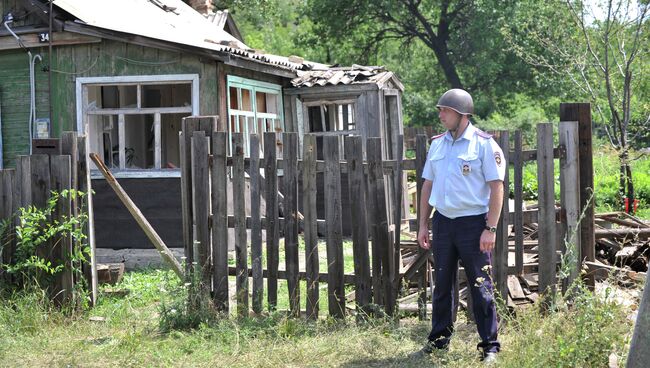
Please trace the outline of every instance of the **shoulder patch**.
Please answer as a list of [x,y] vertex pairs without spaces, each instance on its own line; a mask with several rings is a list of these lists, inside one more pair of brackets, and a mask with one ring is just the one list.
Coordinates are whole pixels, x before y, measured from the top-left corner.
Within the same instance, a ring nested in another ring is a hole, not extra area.
[[477,129],[476,132],[477,135],[483,138],[488,139],[492,138],[492,135],[485,132],[481,130]]
[[447,132],[443,133],[442,133],[438,135],[433,136],[429,139],[432,141],[439,138],[443,137],[446,133]]

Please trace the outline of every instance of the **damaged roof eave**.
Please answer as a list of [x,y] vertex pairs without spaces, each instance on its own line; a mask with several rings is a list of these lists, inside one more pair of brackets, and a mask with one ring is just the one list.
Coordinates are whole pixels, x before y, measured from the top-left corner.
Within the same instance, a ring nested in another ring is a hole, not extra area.
[[125,33],[117,31],[108,30],[71,21],[66,21],[63,26],[64,30],[75,33],[135,44],[141,46],[152,47],[175,52],[187,52],[222,62],[228,65],[249,69],[265,73],[288,78],[296,78],[296,73],[289,68],[278,65],[265,63],[247,59],[224,51],[219,51],[169,42],[142,36]]

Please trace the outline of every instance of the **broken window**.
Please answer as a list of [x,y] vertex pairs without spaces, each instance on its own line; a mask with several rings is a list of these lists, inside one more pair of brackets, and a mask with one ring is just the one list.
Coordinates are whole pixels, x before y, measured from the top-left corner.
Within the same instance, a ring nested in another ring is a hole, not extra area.
[[193,97],[193,80],[185,81],[157,81],[130,83],[121,83],[89,84],[85,85],[84,112],[88,127],[88,137],[90,145],[90,151],[98,154],[109,168],[117,170],[153,170],[176,169],[180,167],[179,144],[178,136],[181,129],[182,118],[194,114]]
[[[232,76],[228,76],[228,133],[241,132],[244,136],[244,150],[245,156],[250,156],[250,134],[258,134],[260,138],[260,152],[262,152],[263,132],[284,132],[282,109],[282,101],[281,86],[273,84]],[[229,139],[229,150],[230,146],[231,139]]]

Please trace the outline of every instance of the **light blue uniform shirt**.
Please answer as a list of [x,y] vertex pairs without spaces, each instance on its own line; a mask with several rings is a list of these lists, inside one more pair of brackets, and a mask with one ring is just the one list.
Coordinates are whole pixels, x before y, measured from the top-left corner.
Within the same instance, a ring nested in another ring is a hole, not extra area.
[[433,207],[443,215],[450,218],[483,214],[488,212],[490,192],[489,181],[499,180],[503,181],[507,166],[501,149],[491,136],[481,131],[469,123],[462,136],[455,141],[450,132],[434,137],[431,143],[422,177],[433,182],[429,203]]

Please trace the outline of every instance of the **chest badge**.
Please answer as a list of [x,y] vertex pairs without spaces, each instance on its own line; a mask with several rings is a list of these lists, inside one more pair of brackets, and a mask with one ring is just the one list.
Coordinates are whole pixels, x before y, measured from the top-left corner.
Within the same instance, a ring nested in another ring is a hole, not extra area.
[[471,167],[470,162],[466,161],[463,161],[462,164],[462,174],[465,176],[469,175],[471,171]]

